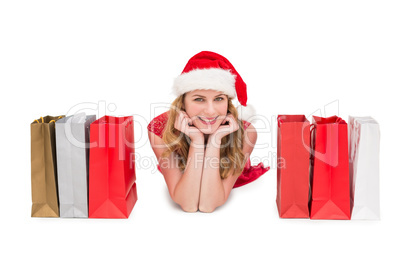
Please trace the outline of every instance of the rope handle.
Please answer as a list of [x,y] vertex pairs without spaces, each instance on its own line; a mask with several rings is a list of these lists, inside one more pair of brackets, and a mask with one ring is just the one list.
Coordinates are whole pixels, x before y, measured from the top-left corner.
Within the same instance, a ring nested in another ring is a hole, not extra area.
[[[40,118],[42,122],[41,123],[43,123],[43,117],[40,117]],[[34,120],[38,123],[40,123],[37,119]]]
[[[34,121],[38,122],[36,123],[44,123],[43,117],[40,117],[41,121],[42,122],[39,122],[36,118]],[[49,124],[56,121],[56,120],[51,120],[49,123]],[[58,119],[63,118],[63,116],[59,116],[57,119],[58,121]]]
[[315,129],[316,131],[316,124],[312,123],[314,124],[310,124],[310,141],[311,139],[310,148],[311,146],[310,157],[311,165],[313,166],[314,164],[315,156],[314,152],[315,148],[315,141],[313,145],[313,137],[312,133]]
[[351,159],[354,160],[356,156],[357,146],[358,143],[360,139],[360,136],[358,131],[358,127],[356,122],[353,122],[351,126],[351,131],[353,135],[351,135],[350,139],[349,143],[350,141],[351,146],[350,151],[351,149],[350,156],[351,154]]
[[63,118],[63,116],[59,116],[56,120],[52,120],[49,122],[49,124],[53,122],[57,122],[55,121],[58,120],[61,118]]
[[316,124],[310,124],[310,135],[311,135],[313,130],[316,129]]
[[346,123],[345,120],[344,121],[341,117],[337,117],[336,121],[334,122],[337,123]]

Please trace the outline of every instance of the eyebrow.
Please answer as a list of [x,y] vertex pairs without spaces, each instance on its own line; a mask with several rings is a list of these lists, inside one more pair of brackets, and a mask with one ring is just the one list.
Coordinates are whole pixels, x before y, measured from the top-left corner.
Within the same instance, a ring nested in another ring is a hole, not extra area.
[[[193,95],[192,97],[199,96],[200,97],[204,97],[204,98],[206,97],[201,95],[195,94],[197,95]],[[222,95],[226,95],[224,94],[221,93],[221,94],[214,96],[217,97]]]

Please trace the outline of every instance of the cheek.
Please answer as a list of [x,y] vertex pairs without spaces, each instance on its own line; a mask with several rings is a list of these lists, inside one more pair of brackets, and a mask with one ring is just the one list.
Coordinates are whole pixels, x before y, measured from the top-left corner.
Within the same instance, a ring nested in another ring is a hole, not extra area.
[[185,108],[184,108],[186,113],[191,117],[195,115],[197,111],[195,110],[197,110],[191,102],[187,101],[184,102]]
[[201,113],[202,111],[193,105],[194,106],[189,107],[189,109],[186,109],[186,113],[188,114],[190,118],[195,117]]
[[220,114],[227,114],[228,108],[228,107],[227,103],[223,103],[223,104],[218,106],[219,115]]

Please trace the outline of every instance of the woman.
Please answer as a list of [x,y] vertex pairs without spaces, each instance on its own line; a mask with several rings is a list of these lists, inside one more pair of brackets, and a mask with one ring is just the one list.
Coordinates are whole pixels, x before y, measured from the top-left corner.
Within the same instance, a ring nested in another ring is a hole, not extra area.
[[[245,118],[245,109],[247,98],[246,85],[229,61],[221,55],[212,52],[204,51],[197,54],[190,59],[180,76],[175,79],[173,88],[177,98],[172,104],[169,111],[153,119],[148,126],[150,142],[159,163],[159,168],[165,179],[171,197],[184,211],[195,212],[199,210],[203,212],[211,212],[226,202],[232,188],[241,186],[255,180],[269,169],[260,164],[256,166],[250,166],[249,157],[254,147],[257,137],[255,129],[249,122],[240,120]],[[236,96],[243,107],[240,107],[241,117],[231,102]]]

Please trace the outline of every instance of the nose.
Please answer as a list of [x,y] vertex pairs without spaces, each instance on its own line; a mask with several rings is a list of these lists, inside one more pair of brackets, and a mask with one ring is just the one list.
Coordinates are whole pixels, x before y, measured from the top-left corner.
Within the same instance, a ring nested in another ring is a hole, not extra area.
[[204,115],[207,117],[212,117],[216,115],[214,104],[213,102],[208,102],[207,101],[206,106],[204,110]]

